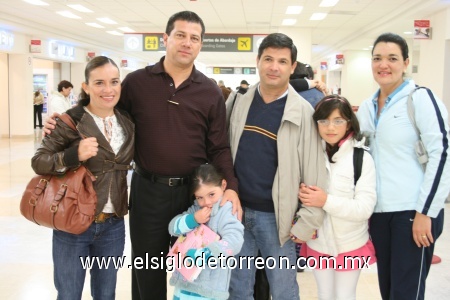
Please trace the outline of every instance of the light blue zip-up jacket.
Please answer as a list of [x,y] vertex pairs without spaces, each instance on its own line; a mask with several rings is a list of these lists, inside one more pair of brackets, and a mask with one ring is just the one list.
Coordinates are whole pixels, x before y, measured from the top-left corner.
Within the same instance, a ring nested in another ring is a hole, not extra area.
[[389,212],[414,210],[431,217],[436,217],[442,208],[449,193],[450,187],[449,135],[448,113],[443,103],[428,89],[419,89],[413,93],[413,101],[415,109],[415,120],[428,153],[429,160],[424,174],[415,153],[414,147],[418,137],[408,116],[407,101],[410,91],[416,87],[413,79],[405,82],[390,95],[377,121],[377,100],[379,91],[362,103],[357,114],[362,131],[369,136],[371,152],[375,163],[377,179],[377,204],[374,212]]
[[[232,206],[231,202],[227,202],[220,208],[220,200],[213,205],[210,219],[206,224],[209,228],[221,236],[221,240],[210,244],[207,247],[211,250],[211,255],[215,257],[218,263],[216,268],[206,268],[202,270],[197,279],[192,282],[187,281],[176,269],[170,280],[170,284],[184,290],[200,294],[204,297],[215,299],[228,299],[229,295],[228,291],[231,272],[231,268],[224,268],[220,267],[218,258],[220,254],[227,257],[233,256],[239,253],[243,244],[244,226],[232,213]],[[193,205],[185,212],[173,218],[169,225],[169,234],[176,236],[180,235],[176,233],[177,230],[175,225],[177,220],[185,214],[193,214],[201,208],[196,199]]]

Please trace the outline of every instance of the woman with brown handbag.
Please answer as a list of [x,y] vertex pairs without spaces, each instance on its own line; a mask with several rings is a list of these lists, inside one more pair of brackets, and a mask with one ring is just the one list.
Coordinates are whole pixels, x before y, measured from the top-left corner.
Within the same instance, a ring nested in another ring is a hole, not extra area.
[[98,198],[95,220],[86,231],[78,235],[56,230],[53,231],[54,284],[58,292],[58,299],[81,299],[84,284],[86,269],[90,269],[91,279],[91,294],[94,299],[114,299],[118,268],[114,268],[114,261],[109,261],[109,268],[102,264],[102,260],[109,259],[116,260],[122,258],[125,242],[125,233],[124,216],[127,212],[127,174],[134,152],[134,124],[127,113],[114,107],[120,98],[121,85],[118,67],[110,58],[99,56],[90,61],[86,67],[79,104],[66,112],[73,120],[78,131],[73,130],[61,120],[57,120],[58,125],[54,131],[45,137],[32,160],[32,167],[37,174],[62,174],[83,164],[95,177],[94,187]]

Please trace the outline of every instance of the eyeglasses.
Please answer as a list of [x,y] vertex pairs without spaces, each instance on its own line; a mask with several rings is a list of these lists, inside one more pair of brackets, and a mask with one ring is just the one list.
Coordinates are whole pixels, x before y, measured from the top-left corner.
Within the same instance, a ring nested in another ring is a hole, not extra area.
[[325,119],[323,120],[317,120],[318,125],[321,126],[329,126],[331,122],[332,125],[337,127],[342,126],[348,122],[347,120],[343,119],[334,119],[330,121],[330,120]]

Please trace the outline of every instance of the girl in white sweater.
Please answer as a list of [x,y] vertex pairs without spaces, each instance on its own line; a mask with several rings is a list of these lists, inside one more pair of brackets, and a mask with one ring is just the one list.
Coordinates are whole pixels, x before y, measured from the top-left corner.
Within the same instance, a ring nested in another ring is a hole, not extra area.
[[322,226],[318,229],[316,238],[307,242],[306,247],[302,247],[302,256],[306,258],[308,267],[313,268],[313,272],[317,282],[319,299],[355,299],[357,282],[362,268],[374,263],[376,259],[373,244],[369,238],[368,227],[368,220],[372,213],[376,202],[376,181],[374,163],[369,153],[364,150],[361,174],[355,183],[353,160],[354,148],[364,148],[364,139],[360,137],[359,124],[350,104],[345,98],[338,95],[331,95],[322,99],[317,105],[313,116],[324,145],[324,159],[326,160],[329,180],[328,187],[326,191],[314,186],[301,185],[299,197],[303,205],[309,207],[321,207],[325,212],[325,218]]

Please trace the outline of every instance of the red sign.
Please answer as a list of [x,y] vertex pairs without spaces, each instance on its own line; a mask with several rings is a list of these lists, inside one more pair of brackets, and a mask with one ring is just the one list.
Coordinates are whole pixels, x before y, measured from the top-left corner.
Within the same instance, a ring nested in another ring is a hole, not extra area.
[[30,53],[41,53],[41,40],[31,40],[30,45]]
[[414,20],[414,27],[426,28],[430,27],[430,20]]
[[431,39],[431,33],[430,20],[414,20],[414,39]]

